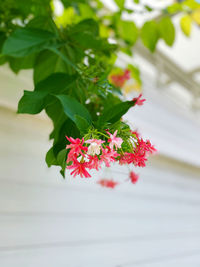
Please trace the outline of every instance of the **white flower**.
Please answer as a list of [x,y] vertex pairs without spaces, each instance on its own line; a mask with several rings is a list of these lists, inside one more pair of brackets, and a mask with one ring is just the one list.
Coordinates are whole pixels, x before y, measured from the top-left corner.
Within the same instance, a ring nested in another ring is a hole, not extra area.
[[87,154],[91,155],[92,156],[101,154],[100,153],[100,151],[101,145],[100,145],[95,142],[94,142],[90,144],[88,148]]

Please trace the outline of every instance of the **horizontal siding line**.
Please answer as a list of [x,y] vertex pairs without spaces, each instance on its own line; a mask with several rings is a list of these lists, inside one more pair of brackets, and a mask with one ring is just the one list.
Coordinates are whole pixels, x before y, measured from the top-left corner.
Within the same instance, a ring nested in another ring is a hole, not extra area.
[[160,241],[175,240],[180,239],[191,238],[191,237],[195,239],[200,237],[200,233],[196,232],[192,233],[181,232],[179,233],[175,232],[177,233],[169,233],[162,235],[151,234],[149,235],[138,235],[123,237],[108,238],[100,239],[93,239],[68,241],[56,242],[46,243],[28,244],[24,245],[8,246],[0,246],[0,252],[7,252],[14,251],[29,250],[44,249],[48,248],[69,247],[87,246],[96,245],[109,244],[118,243],[122,243],[137,242]]
[[[162,186],[166,186],[175,188],[182,191],[183,190],[188,191],[194,191],[198,193],[199,193],[200,187],[200,174],[199,176],[199,180],[198,180],[195,178],[191,179],[183,178],[181,179],[183,180],[178,182],[176,181],[169,181],[166,179],[161,180],[159,179],[155,179],[156,175],[146,174],[145,173],[140,175],[143,180],[145,179],[145,184]],[[39,183],[33,181],[29,182],[19,181],[21,180],[16,181],[15,179],[9,178],[1,178],[0,176],[0,184],[1,182],[5,183],[22,184],[39,186],[48,187],[61,187],[61,186],[65,187],[70,184],[57,185],[53,184],[44,185],[46,184],[44,184],[39,182]],[[113,173],[121,174],[127,177],[130,175],[128,173],[116,170],[111,169],[108,173],[105,173],[105,176],[110,174],[111,177]],[[188,183],[190,182],[191,183],[187,185],[180,183],[183,181]],[[194,185],[193,183],[194,181]]]
[[[173,205],[182,204],[189,206],[200,206],[200,198],[196,200],[192,199],[188,199],[188,198],[184,199],[180,197],[178,198],[173,196],[173,197],[168,195],[166,196],[160,195],[156,196],[155,194],[150,194],[139,192],[139,193],[135,191],[132,192],[128,191],[126,192],[118,191],[117,190],[112,192],[112,197],[122,197],[125,199],[138,199],[155,201],[173,203]],[[107,195],[108,193],[111,194],[111,192],[106,191],[102,191],[92,188],[88,188],[79,186],[69,185],[65,186],[59,185],[61,186],[55,185],[50,185],[38,184],[23,182],[9,181],[5,179],[4,182],[6,184],[10,184],[20,186],[27,186],[31,188],[34,187],[41,187],[44,189],[49,189],[69,191],[80,192],[83,194],[85,193],[90,194],[99,194],[103,197],[105,193]]]
[[[180,182],[172,181],[168,182],[168,181],[164,179],[162,180],[154,178],[156,177],[156,173],[155,175],[151,175],[143,173],[143,174],[140,175],[144,181],[145,178],[145,184],[166,186],[173,187],[177,189],[184,189],[188,191],[188,189],[192,191],[195,191],[199,193],[200,188],[200,176],[199,174],[199,179],[198,183],[197,181],[194,177],[194,179],[182,178],[182,180],[192,183],[194,182],[199,185],[198,186],[199,188],[198,188],[194,185],[186,185],[181,183],[181,180]],[[126,175],[128,178],[129,174],[129,173],[122,172],[117,170],[110,170],[111,176],[113,172],[114,173],[117,173]],[[149,179],[153,179],[154,180],[149,180]]]
[[[169,261],[179,259],[191,257],[196,255],[200,255],[200,249],[195,249],[197,250],[186,251],[178,253],[170,254],[162,256],[146,258],[147,259],[138,260],[125,263],[119,264],[120,265],[115,265],[115,267],[120,267],[133,266],[137,266],[139,265],[144,266],[142,265],[147,266],[148,263],[148,267],[152,262],[152,264],[156,264],[156,263]],[[177,265],[175,265],[178,267],[181,267]]]
[[195,213],[169,213],[147,212],[137,212],[139,211],[127,213],[119,212],[45,212],[47,211],[41,212],[22,212],[18,211],[14,212],[0,211],[0,216],[3,217],[22,217],[31,218],[33,217],[41,219],[46,218],[53,218],[51,219],[63,218],[72,219],[77,218],[86,219],[95,218],[99,219],[116,218],[120,219],[135,218],[142,217],[150,219],[150,215],[153,218],[157,217],[165,219],[185,219],[200,218],[200,212],[199,214]]

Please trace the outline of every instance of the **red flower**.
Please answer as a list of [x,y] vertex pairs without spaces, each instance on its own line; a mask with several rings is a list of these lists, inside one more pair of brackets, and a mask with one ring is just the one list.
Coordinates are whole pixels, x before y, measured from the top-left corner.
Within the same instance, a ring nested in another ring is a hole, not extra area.
[[110,179],[111,180],[107,179],[102,179],[97,182],[97,183],[101,185],[103,187],[111,188],[115,188],[118,184],[118,182],[116,182]]
[[69,153],[68,154],[67,163],[71,161],[74,161],[74,158],[77,158],[80,153],[83,157],[84,155],[82,151],[87,151],[88,148],[83,146],[84,141],[83,137],[81,141],[79,138],[77,138],[75,139],[71,137],[69,139],[66,135],[66,137],[71,144],[67,145],[66,148],[67,149],[71,149]]
[[110,77],[112,81],[113,84],[118,87],[123,87],[124,83],[131,78],[130,75],[130,71],[126,69],[123,74],[114,74],[110,76],[112,77]]
[[137,130],[133,131],[129,131],[137,137],[135,138],[139,138],[140,135],[137,131]]
[[105,163],[106,167],[110,167],[110,162],[113,162],[117,160],[115,159],[118,155],[119,157],[119,155],[116,151],[112,150],[108,147],[105,149],[102,148],[102,155],[100,156],[101,158],[101,162],[103,161]]
[[132,183],[134,184],[138,181],[139,177],[140,176],[132,171],[129,173],[129,177]]
[[87,164],[89,163],[84,162],[82,163],[78,161],[78,160],[74,158],[73,164],[69,166],[67,166],[67,169],[75,169],[71,172],[71,176],[72,174],[75,178],[77,176],[75,175],[80,175],[81,177],[85,177],[87,178],[92,176],[87,172],[86,167],[88,167]]
[[87,167],[90,169],[96,169],[98,171],[101,166],[100,167],[101,163],[101,162],[97,156],[97,155],[94,156],[88,155],[89,162],[87,162]]
[[139,105],[139,106],[143,105],[143,102],[147,100],[145,99],[141,99],[142,95],[141,93],[138,97],[132,99],[133,102],[134,100],[135,104],[135,105]]
[[119,161],[120,166],[121,165],[134,163],[133,164],[136,166],[143,167],[145,166],[145,162],[147,159],[145,153],[136,152],[134,153],[129,153],[125,152],[123,156],[122,155]]

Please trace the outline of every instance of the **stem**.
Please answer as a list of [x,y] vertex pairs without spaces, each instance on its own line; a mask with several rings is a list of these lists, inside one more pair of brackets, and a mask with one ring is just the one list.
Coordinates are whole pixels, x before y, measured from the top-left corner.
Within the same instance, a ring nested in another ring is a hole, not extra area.
[[100,132],[95,132],[100,134],[107,138],[108,138],[110,137]]

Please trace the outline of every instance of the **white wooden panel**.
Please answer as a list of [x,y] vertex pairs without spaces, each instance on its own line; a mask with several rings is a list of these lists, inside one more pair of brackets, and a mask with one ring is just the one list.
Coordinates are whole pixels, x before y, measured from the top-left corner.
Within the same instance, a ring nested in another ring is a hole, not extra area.
[[197,255],[200,253],[199,240],[193,238],[191,239],[187,237],[187,239],[182,238],[169,240],[170,239],[158,240],[158,239],[146,241],[140,239],[135,242],[134,241],[124,242],[107,242],[107,244],[103,242],[99,244],[95,242],[72,244],[70,245],[61,243],[56,246],[51,245],[23,248],[10,251],[4,251],[0,252],[1,258],[1,263],[4,267],[17,266],[24,266],[28,267],[43,266],[53,267],[57,266],[61,267],[72,266],[80,267],[83,266],[92,267],[96,266],[99,267],[103,266],[108,267],[142,266],[148,262],[153,263],[153,258],[156,264],[158,258],[162,260],[160,266],[166,261],[169,265],[167,266],[178,266],[176,265],[171,265],[169,259],[171,259],[172,255],[180,259],[180,255],[185,258]]

